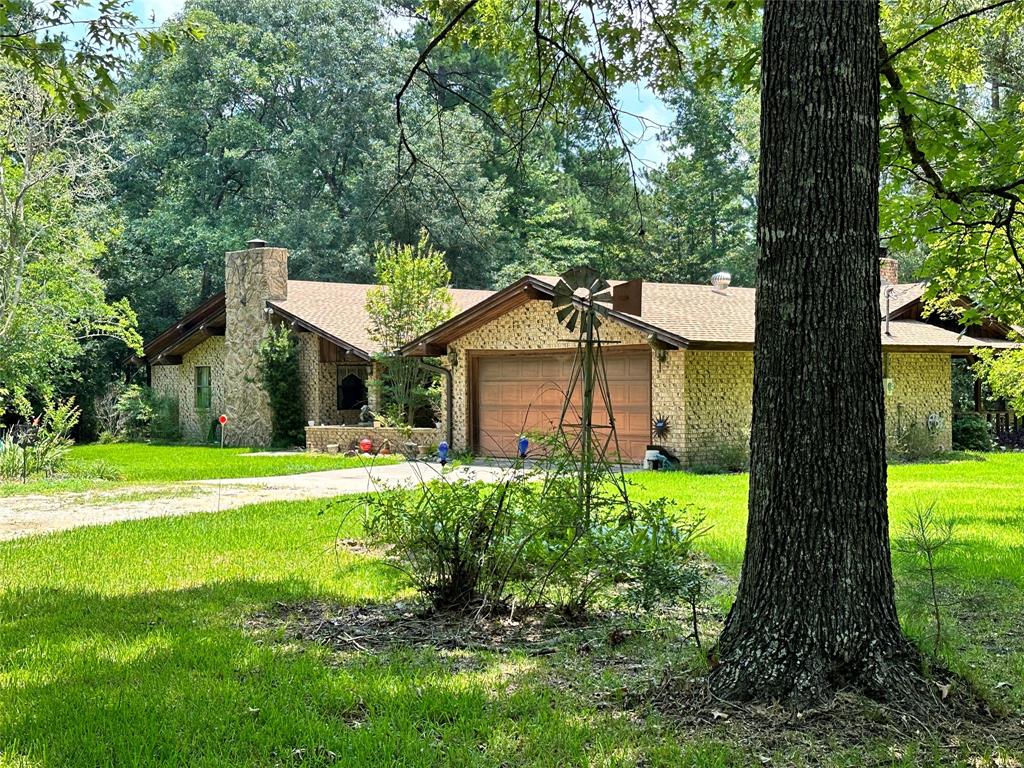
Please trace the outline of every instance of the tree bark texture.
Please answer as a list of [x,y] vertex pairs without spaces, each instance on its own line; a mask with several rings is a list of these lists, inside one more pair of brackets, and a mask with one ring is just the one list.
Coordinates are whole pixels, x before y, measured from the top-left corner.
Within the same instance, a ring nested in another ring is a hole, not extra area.
[[847,2],[766,0],[763,26],[759,240],[749,518],[744,564],[737,596],[720,640],[710,685],[717,694],[737,700],[818,700],[839,687],[854,687],[881,698],[908,682],[916,655],[902,634],[896,614],[889,546],[879,306],[878,217],[879,153],[878,3],[862,0]]

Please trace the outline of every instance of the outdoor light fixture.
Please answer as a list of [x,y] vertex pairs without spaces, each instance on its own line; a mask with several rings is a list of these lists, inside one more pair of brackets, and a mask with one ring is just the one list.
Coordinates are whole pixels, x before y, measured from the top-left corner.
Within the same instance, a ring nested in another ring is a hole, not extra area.
[[449,445],[446,441],[442,441],[438,447],[438,454],[440,463],[443,468],[448,460],[449,449]]
[[526,458],[529,446],[529,439],[525,436],[520,436],[517,445],[518,445],[519,457],[521,460]]

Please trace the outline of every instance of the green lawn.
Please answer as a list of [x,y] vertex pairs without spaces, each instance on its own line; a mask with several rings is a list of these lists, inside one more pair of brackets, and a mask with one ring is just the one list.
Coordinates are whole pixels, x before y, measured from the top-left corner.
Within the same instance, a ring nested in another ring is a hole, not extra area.
[[[27,482],[0,482],[0,496],[82,490],[129,484],[155,484],[219,478],[256,477],[304,473],[316,471],[364,466],[366,462],[362,458],[338,455],[298,453],[272,456],[247,456],[253,449],[194,446],[156,445],[138,443],[76,445],[71,449],[65,477]],[[391,463],[397,460],[392,457],[376,457],[374,463]]]
[[[313,501],[252,506],[220,513],[119,523],[0,544],[0,766],[186,765],[195,766],[712,766],[789,765],[984,766],[999,749],[988,743],[972,758],[968,749],[934,745],[925,734],[889,749],[885,743],[856,747],[805,743],[778,752],[738,742],[727,723],[697,738],[655,712],[618,707],[635,657],[664,664],[692,659],[693,648],[679,638],[634,640],[614,649],[604,648],[602,633],[593,652],[568,644],[553,655],[467,651],[440,652],[408,645],[387,653],[337,653],[315,644],[290,639],[280,630],[252,630],[245,621],[258,611],[313,598],[347,605],[409,598],[404,579],[366,554],[331,548],[336,536],[359,535],[339,526],[340,515]],[[1024,649],[1021,642],[1024,580],[1024,454],[891,469],[893,519],[899,521],[918,502],[937,501],[944,510],[964,518],[950,573],[971,596],[971,619],[956,624],[955,650],[964,668],[1017,713],[1024,711]],[[705,507],[713,529],[703,544],[733,572],[742,550],[746,477],[645,474],[633,476],[644,493],[666,492]],[[593,657],[616,662],[593,670]],[[1006,620],[1015,622],[1016,636],[1009,635]]]

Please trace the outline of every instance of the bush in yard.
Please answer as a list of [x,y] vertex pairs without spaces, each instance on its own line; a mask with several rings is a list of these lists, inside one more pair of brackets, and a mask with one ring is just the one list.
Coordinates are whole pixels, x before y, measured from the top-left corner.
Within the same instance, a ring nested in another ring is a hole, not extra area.
[[688,509],[681,511],[673,509],[672,502],[663,497],[649,503],[634,505],[632,518],[609,529],[602,538],[600,550],[610,566],[623,569],[626,602],[637,609],[651,610],[661,604],[675,602],[692,594],[704,578],[692,556],[694,540],[704,533],[704,517]]
[[584,616],[598,597],[622,601],[642,610],[692,594],[699,576],[692,564],[692,542],[702,531],[703,519],[662,499],[647,504],[625,503],[615,487],[600,479],[588,504],[589,520],[583,516],[576,479],[549,458],[544,470],[515,469],[496,485],[444,477],[425,484],[421,490],[389,490],[368,496],[363,502],[363,528],[371,544],[385,550],[391,563],[408,575],[435,608],[442,610],[488,610],[514,604],[530,607],[553,605],[570,617]]
[[387,490],[368,497],[363,528],[373,545],[385,547],[392,562],[410,577],[417,587],[437,608],[460,610],[503,603],[511,580],[523,576],[517,569],[523,549],[532,537],[532,524],[524,514],[526,506],[520,496],[529,496],[529,489],[519,482],[490,485],[480,482],[442,478],[425,484],[421,490]]
[[301,383],[299,375],[298,342],[285,325],[270,330],[261,343],[259,363],[262,381],[269,398],[272,411],[272,443],[277,446],[290,446],[303,445],[305,440],[303,402],[301,396]]
[[953,449],[958,450],[983,451],[983,452],[992,451],[993,443],[990,424],[978,413],[964,413],[955,416],[952,425],[952,431]]
[[629,501],[615,484],[604,479],[596,484],[591,498],[589,523],[580,513],[577,483],[566,473],[544,483],[530,515],[540,523],[537,535],[525,554],[533,583],[524,584],[525,592],[554,605],[564,614],[575,619],[589,612],[596,599],[623,603],[636,610],[649,610],[685,597],[695,589],[695,581],[701,579],[693,557],[693,541],[704,532],[702,517],[689,507],[680,509],[674,502],[663,498],[643,503]]
[[148,438],[150,425],[153,417],[153,394],[151,388],[133,384],[125,387],[118,398],[115,409],[123,416],[123,434],[130,439],[143,439]]
[[66,461],[68,452],[73,443],[70,435],[79,418],[80,412],[71,399],[63,401],[47,403],[43,414],[28,425],[8,428],[0,443],[0,479],[24,481],[34,475],[52,476],[62,469]]
[[895,440],[895,452],[897,457],[906,461],[917,461],[934,457],[938,452],[935,436],[927,426],[916,422],[912,422],[897,433]]
[[163,442],[177,442],[182,439],[179,416],[179,404],[177,398],[164,396],[150,389],[152,412],[152,416],[149,426],[149,436],[151,440]]
[[175,398],[164,397],[146,385],[112,383],[94,402],[94,412],[100,428],[99,443],[112,443],[124,440],[139,440],[156,439],[164,441],[174,441],[180,439],[177,402]]

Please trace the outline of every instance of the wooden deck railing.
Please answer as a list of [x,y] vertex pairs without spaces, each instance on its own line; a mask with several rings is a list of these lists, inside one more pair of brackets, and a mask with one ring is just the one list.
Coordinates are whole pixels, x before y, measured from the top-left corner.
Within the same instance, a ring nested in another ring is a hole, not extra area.
[[992,425],[994,434],[997,438],[1007,435],[1015,435],[1019,433],[1024,425],[1024,420],[1012,410],[1004,410],[1002,411],[984,411],[983,414],[988,422]]

